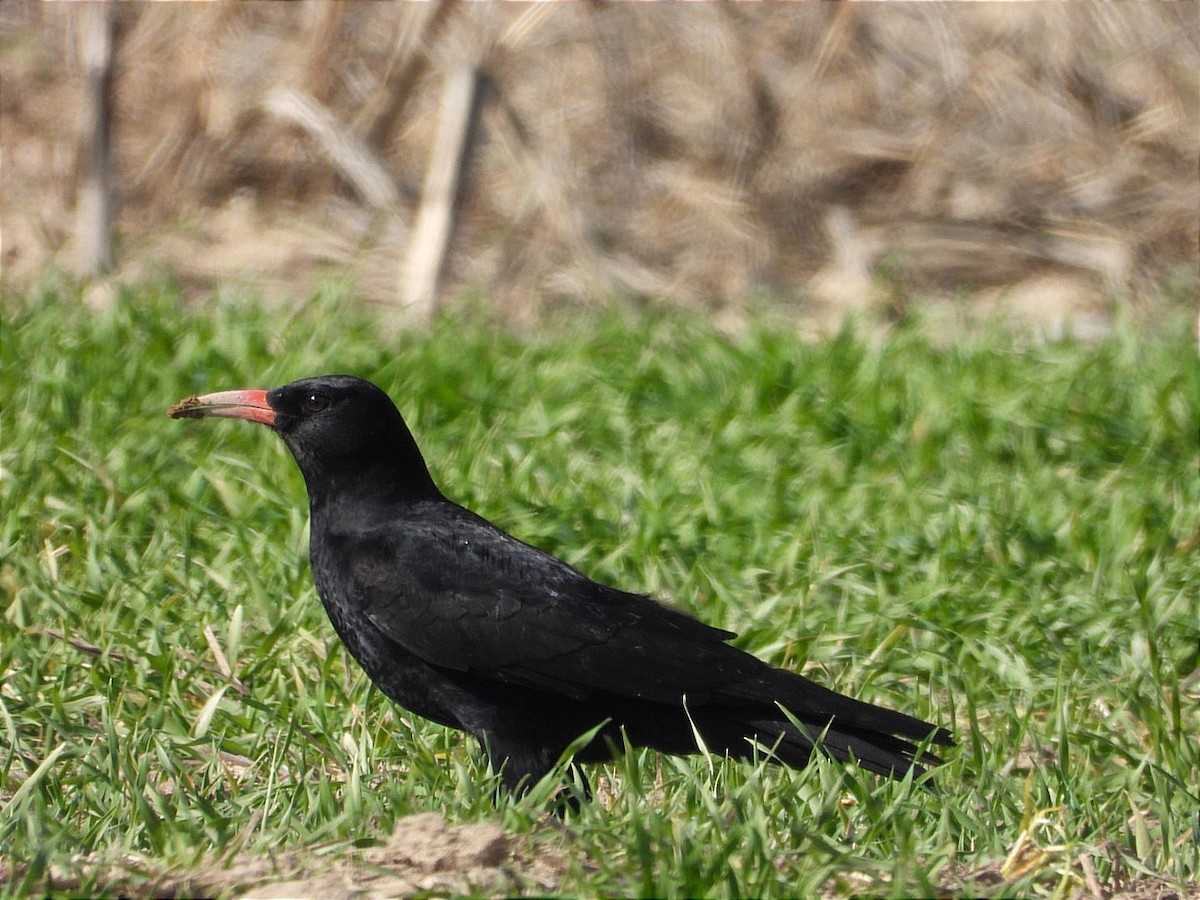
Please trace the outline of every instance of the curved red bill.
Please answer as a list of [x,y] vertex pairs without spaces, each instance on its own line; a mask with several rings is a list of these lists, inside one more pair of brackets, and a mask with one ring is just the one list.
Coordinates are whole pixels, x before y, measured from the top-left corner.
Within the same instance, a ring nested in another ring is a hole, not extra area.
[[170,407],[166,413],[173,418],[229,417],[243,419],[267,425],[275,425],[276,413],[267,401],[267,391],[259,390],[236,390],[189,397]]

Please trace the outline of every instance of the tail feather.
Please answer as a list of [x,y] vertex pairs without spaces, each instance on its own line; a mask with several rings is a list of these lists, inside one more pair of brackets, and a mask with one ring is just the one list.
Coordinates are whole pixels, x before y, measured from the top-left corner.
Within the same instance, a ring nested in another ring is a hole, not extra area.
[[[624,727],[633,746],[652,746],[666,753],[685,754],[696,751],[699,743],[716,754],[745,759],[756,754],[756,745],[778,763],[799,769],[808,765],[815,752],[840,761],[852,761],[871,772],[898,779],[910,772],[916,777],[942,762],[935,753],[922,749],[925,745],[954,745],[950,731],[912,716],[846,697],[797,675],[777,671],[769,678],[747,679],[692,707],[670,712],[660,704],[636,702],[614,714],[612,742]],[[584,756],[584,760],[605,758],[605,752]]]
[[806,765],[815,748],[824,754],[840,761],[854,761],[870,771],[890,777],[901,777],[911,769],[916,776],[943,761],[934,754],[919,747],[923,742],[951,747],[953,739],[949,731],[904,713],[850,698],[789,673],[785,691],[775,691],[780,695],[771,714],[742,718],[744,734],[773,749],[773,753],[782,762],[793,767]]
[[[890,777],[901,777],[911,769],[915,775],[923,774],[926,768],[941,764],[941,759],[928,751],[922,752],[917,745],[903,738],[880,731],[838,727],[837,721],[819,727],[802,723],[799,727],[789,721],[778,719],[751,721],[743,724],[744,735],[770,751],[779,762],[797,768],[807,765],[815,749],[825,755],[840,761],[854,761],[867,770]],[[923,738],[933,733],[933,726],[929,726]]]
[[882,734],[897,735],[917,742],[922,741],[934,734],[933,742],[950,746],[953,742],[950,733],[944,729],[902,712],[848,697],[793,673],[781,673],[787,677],[783,684],[773,685],[772,699],[802,721],[834,721],[841,730],[863,735]]
[[775,745],[775,755],[784,763],[793,766],[806,764],[815,746],[824,754],[842,761],[853,759],[872,772],[898,778],[911,769],[918,775],[942,762],[935,754],[919,749],[921,742],[951,747],[953,739],[949,731],[905,713],[845,696],[795,673],[773,669],[769,678],[743,683],[736,692],[761,704],[770,703],[774,708],[766,716],[760,714],[742,718],[747,734],[757,735],[760,742],[768,746]]

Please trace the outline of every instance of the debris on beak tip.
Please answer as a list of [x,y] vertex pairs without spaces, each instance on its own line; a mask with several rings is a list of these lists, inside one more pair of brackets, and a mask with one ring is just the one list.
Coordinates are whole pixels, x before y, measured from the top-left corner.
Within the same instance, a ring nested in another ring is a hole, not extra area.
[[186,418],[200,418],[204,417],[203,402],[198,396],[190,396],[173,405],[167,409],[167,415],[173,419]]

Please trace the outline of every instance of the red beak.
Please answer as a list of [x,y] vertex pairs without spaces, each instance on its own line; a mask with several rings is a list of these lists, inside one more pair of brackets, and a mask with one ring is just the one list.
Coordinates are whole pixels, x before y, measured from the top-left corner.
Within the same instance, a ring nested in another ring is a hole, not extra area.
[[267,401],[267,392],[262,390],[235,390],[188,397],[168,409],[167,414],[173,418],[227,417],[243,419],[271,426],[275,424],[277,414]]

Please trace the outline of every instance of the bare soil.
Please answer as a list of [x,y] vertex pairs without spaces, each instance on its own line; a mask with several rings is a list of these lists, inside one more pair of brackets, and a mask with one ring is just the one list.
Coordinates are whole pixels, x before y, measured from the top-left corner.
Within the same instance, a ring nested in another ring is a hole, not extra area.
[[[263,855],[239,852],[230,857],[216,858],[188,870],[164,871],[151,860],[131,856],[117,863],[81,857],[68,867],[52,867],[43,886],[49,891],[72,893],[89,890],[132,897],[181,897],[224,896],[262,899],[303,897],[342,900],[413,896],[479,894],[493,896],[555,893],[565,868],[559,851],[543,845],[535,855],[522,847],[524,842],[506,835],[496,824],[484,823],[448,827],[439,814],[427,812],[400,819],[386,844],[360,849],[321,847]],[[0,863],[0,881],[19,875]]]

